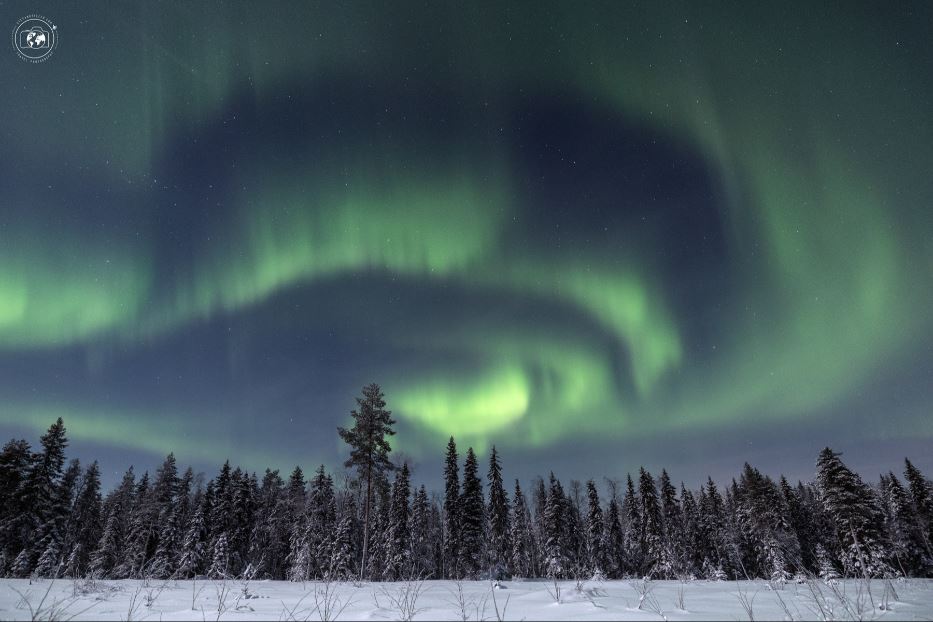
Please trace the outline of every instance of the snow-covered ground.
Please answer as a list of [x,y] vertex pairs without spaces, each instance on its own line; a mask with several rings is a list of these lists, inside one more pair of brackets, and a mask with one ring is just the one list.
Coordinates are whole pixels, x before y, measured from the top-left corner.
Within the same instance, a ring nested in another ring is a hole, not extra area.
[[864,582],[846,581],[830,587],[821,582],[787,585],[776,591],[765,582],[738,582],[616,581],[576,583],[569,581],[556,584],[543,581],[507,581],[497,590],[487,582],[426,581],[422,583],[306,584],[274,581],[130,581],[0,580],[0,619],[87,620],[469,620],[847,620],[856,619],[933,620],[933,580],[872,581],[869,595]]

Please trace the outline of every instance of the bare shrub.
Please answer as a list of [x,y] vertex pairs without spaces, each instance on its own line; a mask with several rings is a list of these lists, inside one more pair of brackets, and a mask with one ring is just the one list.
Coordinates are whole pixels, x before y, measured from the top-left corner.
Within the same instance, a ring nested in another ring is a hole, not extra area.
[[49,598],[55,581],[53,578],[37,603],[33,604],[30,592],[22,593],[14,587],[9,588],[19,596],[16,609],[28,609],[31,622],[43,620],[52,621],[68,621],[88,611],[95,606],[96,602],[81,610],[72,613],[68,612],[78,600],[78,596],[64,597],[55,600]]
[[315,605],[314,611],[321,622],[331,622],[337,619],[352,602],[352,595],[344,599],[339,595],[339,589],[340,583],[333,580],[330,574],[326,574],[322,581],[315,584],[313,595]]
[[737,590],[737,597],[742,608],[745,612],[749,622],[755,622],[754,611],[754,602],[759,592],[757,591],[753,594],[749,595],[748,591],[743,591],[739,582],[736,582]]
[[554,577],[551,585],[546,585],[547,592],[556,603],[561,603],[561,587],[558,579]]
[[501,612],[500,612],[495,594],[496,590],[500,588],[500,585],[498,581],[494,584],[490,580],[490,589],[496,620],[502,622],[505,618],[510,596],[507,596]]
[[686,611],[685,600],[685,593],[687,582],[684,578],[679,578],[675,594],[675,608],[682,611]]
[[412,574],[409,578],[396,586],[394,590],[383,587],[381,589],[382,594],[387,598],[391,605],[393,610],[399,615],[399,619],[403,622],[408,622],[424,609],[418,607],[418,602],[424,588],[424,581],[420,576]]
[[454,588],[449,591],[451,597],[447,602],[453,609],[456,614],[458,619],[464,622],[473,619],[481,620],[485,618],[485,612],[487,604],[488,596],[481,599],[473,598],[467,596],[464,590],[462,581],[458,580],[454,582]]

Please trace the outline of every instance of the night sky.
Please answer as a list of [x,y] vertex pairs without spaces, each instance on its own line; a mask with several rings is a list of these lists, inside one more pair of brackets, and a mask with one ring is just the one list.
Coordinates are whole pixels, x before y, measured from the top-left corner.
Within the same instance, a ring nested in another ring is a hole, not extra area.
[[35,440],[57,415],[64,417],[75,458],[100,460],[109,482],[128,465],[152,469],[168,451],[210,474],[227,458],[250,469],[340,466],[345,453],[337,435],[364,383],[379,382],[398,421],[394,447],[414,463],[416,480],[436,482],[447,436],[485,452],[493,443],[502,451],[507,476],[616,477],[643,464],[694,485],[707,475],[731,477],[747,459],[768,472],[811,479],[817,450],[828,444],[872,478],[910,455],[921,469],[933,470],[933,4],[927,3],[518,3],[97,3],[3,2],[0,22],[11,30],[23,15],[39,12],[57,25],[59,46],[44,64],[25,63],[8,44],[0,59],[0,432]]

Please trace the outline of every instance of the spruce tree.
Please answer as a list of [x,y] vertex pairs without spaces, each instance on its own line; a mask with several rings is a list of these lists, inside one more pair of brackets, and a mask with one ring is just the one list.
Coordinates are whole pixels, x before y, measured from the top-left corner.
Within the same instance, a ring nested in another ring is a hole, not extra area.
[[305,510],[305,516],[303,540],[303,546],[307,547],[308,562],[306,574],[310,577],[320,577],[326,572],[329,561],[329,553],[330,541],[336,521],[335,495],[331,476],[326,473],[325,467],[321,464],[310,484],[310,489]]
[[625,522],[624,537],[624,564],[623,573],[632,576],[640,576],[644,563],[642,544],[642,522],[640,504],[636,494],[634,485],[631,475],[627,475],[626,490],[622,502],[623,518]]
[[604,528],[603,514],[596,486],[593,480],[588,480],[587,485],[588,510],[586,524],[586,545],[588,574],[593,577],[603,577],[607,575],[607,567],[603,536]]
[[305,580],[303,568],[307,567],[306,559],[307,551],[304,545],[304,538],[306,530],[306,494],[304,474],[297,465],[290,475],[286,496],[286,517],[284,521],[286,527],[281,535],[284,541],[282,545],[287,552],[285,563],[287,579],[295,581]]
[[703,563],[702,549],[700,531],[699,510],[692,492],[681,483],[681,508],[682,540],[683,544],[679,561],[682,577],[694,577],[699,573]]
[[121,562],[114,572],[114,578],[143,578],[148,572],[147,563],[149,559],[150,544],[154,537],[153,507],[150,496],[149,472],[144,472],[135,489],[132,499],[129,524],[125,540],[125,548]]
[[225,555],[230,551],[226,540],[233,511],[232,504],[232,469],[229,461],[226,461],[215,479],[211,499],[210,514],[206,517],[210,536],[209,554],[213,559],[213,549],[217,541],[223,536],[225,537]]
[[[170,453],[158,471],[153,489],[153,511],[159,513],[154,529],[156,545],[151,567],[151,574],[156,578],[166,579],[172,576],[176,569],[177,560],[176,558],[183,527],[180,523],[183,519],[182,513],[187,503],[188,488],[184,493],[185,499],[180,498],[182,482],[177,476],[177,466],[174,454]],[[190,478],[186,483],[190,488]]]
[[390,580],[399,580],[409,575],[411,568],[411,553],[409,535],[409,524],[411,512],[409,503],[410,491],[410,474],[407,462],[397,471],[393,487],[389,523],[387,527],[387,547],[385,569],[383,576]]
[[329,549],[330,553],[329,561],[325,570],[324,578],[332,580],[347,580],[352,576],[353,570],[352,519],[349,515],[340,518],[333,533]]
[[396,434],[392,427],[396,423],[391,417],[391,412],[385,409],[386,403],[379,385],[373,383],[363,388],[361,397],[356,398],[358,408],[351,412],[355,425],[349,429],[338,427],[339,436],[351,447],[350,457],[345,463],[345,467],[356,469],[365,491],[364,501],[363,536],[361,571],[367,567],[367,557],[369,546],[373,484],[375,479],[394,469],[389,459],[391,449],[388,438]]
[[722,580],[728,578],[730,568],[725,531],[725,510],[722,497],[712,479],[708,478],[706,486],[701,490],[699,502],[699,514],[700,550],[702,559],[701,572],[707,579]]
[[548,492],[543,479],[539,476],[532,481],[533,533],[532,544],[532,563],[535,570],[535,576],[546,576],[545,558],[545,544],[547,540],[545,518]]
[[782,476],[779,484],[784,506],[786,508],[790,531],[796,539],[799,551],[799,560],[798,573],[801,574],[808,571],[816,571],[815,536],[811,517],[798,489],[792,488],[786,478]]
[[278,471],[267,468],[257,495],[255,520],[251,528],[248,553],[248,565],[257,578],[278,578],[282,570],[282,565],[287,552],[281,535],[287,515],[284,499],[284,483]]
[[840,578],[832,558],[825,547],[821,544],[817,544],[815,552],[818,570],[818,575],[827,583],[833,583]]
[[682,558],[683,542],[683,527],[681,521],[681,509],[676,490],[671,481],[666,469],[662,469],[661,475],[659,479],[659,490],[663,539],[662,546],[664,559],[670,564],[670,571],[665,574],[670,577],[683,572],[680,563]]
[[390,533],[389,528],[391,520],[391,487],[386,477],[382,476],[373,483],[374,505],[371,548],[368,558],[366,573],[372,578],[380,578],[385,568],[388,551],[388,546]]
[[489,534],[488,548],[489,554],[488,566],[492,577],[499,578],[504,578],[509,572],[511,552],[510,515],[508,497],[503,484],[502,471],[496,449],[494,445],[491,450],[488,474],[489,488],[488,520]]
[[454,438],[450,437],[447,447],[444,472],[445,486],[444,511],[444,574],[446,578],[460,578],[459,559],[461,546],[460,531],[460,489],[458,456]]
[[90,569],[93,576],[100,578],[117,578],[113,572],[121,564],[129,523],[129,513],[132,507],[132,497],[135,486],[135,476],[132,465],[125,473],[119,486],[111,493],[107,497],[102,509],[102,514],[105,518],[104,526],[100,539],[91,556]]
[[73,515],[74,535],[66,563],[66,576],[81,577],[88,573],[91,555],[98,543],[102,534],[101,523],[102,505],[100,491],[100,473],[98,464],[95,460],[86,470],[75,502]]
[[564,533],[562,538],[563,548],[566,557],[565,574],[579,579],[587,574],[585,528],[580,506],[581,492],[582,487],[578,481],[571,480],[570,487],[571,493],[564,495],[565,518]]
[[213,493],[213,482],[210,482],[200,503],[196,505],[190,519],[183,539],[179,559],[177,574],[180,578],[190,578],[206,572],[209,531],[208,521]]
[[464,466],[463,490],[460,502],[460,547],[459,565],[462,573],[467,577],[478,577],[483,568],[484,528],[485,524],[483,490],[481,480],[478,474],[478,462],[472,448],[468,448]]
[[565,507],[563,488],[552,472],[549,480],[550,484],[544,512],[545,537],[544,546],[544,563],[546,576],[550,578],[563,578],[568,570],[566,566],[566,552],[564,548],[565,528]]
[[605,565],[606,576],[611,579],[617,579],[622,578],[625,568],[625,536],[622,526],[622,519],[618,500],[613,496],[610,500],[604,523],[602,548],[605,555]]
[[0,557],[3,561],[0,565],[0,572],[7,572],[16,556],[24,549],[26,533],[25,529],[26,525],[25,519],[30,509],[27,503],[26,484],[33,467],[33,455],[29,444],[24,440],[10,440],[0,452]]
[[68,444],[65,427],[60,417],[40,439],[41,451],[32,458],[32,466],[22,491],[22,499],[20,503],[23,509],[23,515],[18,518],[14,531],[18,536],[17,540],[26,552],[17,558],[17,566],[20,573],[33,571],[48,542],[41,542],[45,535],[39,531],[47,525],[54,512],[65,460],[65,449]]
[[909,494],[901,484],[893,472],[886,477],[882,477],[883,494],[885,503],[886,527],[885,531],[891,546],[889,564],[903,576],[924,576],[928,571],[928,562],[921,527],[918,523]]
[[869,487],[840,460],[839,454],[826,447],[821,452],[817,461],[817,481],[822,503],[836,525],[836,547],[845,572],[848,576],[867,577],[887,576],[891,570],[885,560],[882,535],[883,516]]
[[412,572],[413,576],[427,579],[436,577],[431,539],[433,535],[431,531],[431,508],[426,488],[422,485],[415,494],[412,505],[409,530],[409,537],[411,553]]
[[641,556],[642,564],[640,574],[655,578],[671,578],[672,570],[670,560],[665,558],[665,552],[663,548],[663,530],[661,510],[656,486],[653,477],[646,469],[640,468],[639,474],[640,526],[639,531]]
[[530,514],[518,480],[516,478],[512,509],[510,538],[512,547],[510,560],[513,573],[520,577],[529,578],[534,576],[531,553],[532,545],[532,531]]
[[70,542],[65,541],[69,519],[73,516],[73,502],[76,488],[81,471],[79,461],[75,459],[70,462],[57,486],[52,506],[48,509],[46,523],[40,527],[37,550],[41,552],[34,572],[38,577],[56,578],[60,575],[66,560],[66,551],[70,551]]
[[914,513],[916,517],[916,522],[920,530],[920,536],[924,546],[926,556],[933,564],[933,486],[911,462],[905,458],[905,479],[907,480]]

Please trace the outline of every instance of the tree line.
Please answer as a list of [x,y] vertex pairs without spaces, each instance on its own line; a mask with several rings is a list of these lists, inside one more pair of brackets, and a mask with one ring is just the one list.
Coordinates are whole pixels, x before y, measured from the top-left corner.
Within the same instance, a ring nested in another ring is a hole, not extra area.
[[114,489],[102,495],[97,461],[83,469],[77,459],[66,463],[67,431],[59,418],[41,438],[37,452],[24,440],[9,440],[0,453],[0,574],[13,577],[188,578],[203,576],[307,580],[315,579],[502,578],[676,578],[789,580],[796,576],[842,577],[933,576],[933,485],[906,459],[902,482],[892,471],[869,486],[828,447],[817,456],[815,482],[791,484],[782,476],[777,482],[746,463],[738,478],[721,488],[711,479],[696,490],[674,485],[665,469],[656,477],[643,468],[622,483],[606,479],[602,498],[596,482],[570,481],[566,487],[554,474],[533,480],[527,493],[518,480],[506,487],[500,455],[493,446],[483,475],[474,449],[468,447],[462,465],[454,438],[447,443],[443,494],[429,494],[424,485],[413,489],[408,464],[394,465],[389,458],[393,422],[378,384],[365,387],[353,415],[354,427],[338,431],[350,448],[347,473],[338,484],[322,465],[308,479],[298,466],[286,477],[268,468],[261,478],[227,462],[207,484],[189,468],[180,473],[172,453],[153,474],[137,475],[131,466]]

